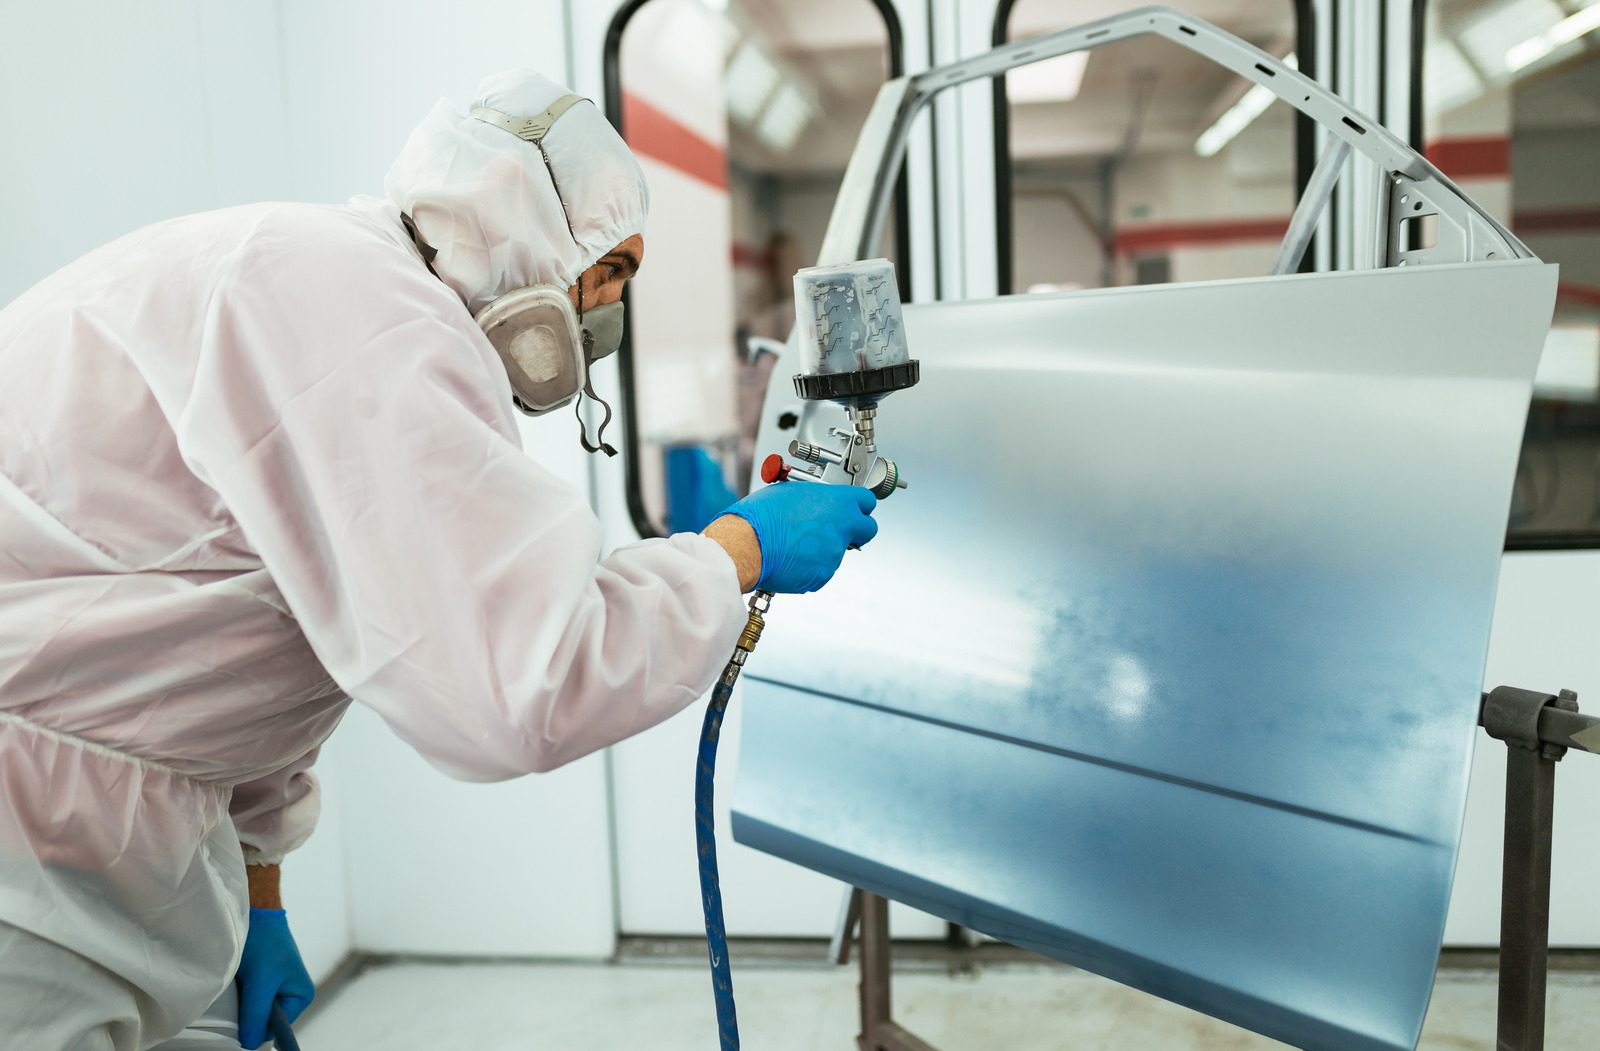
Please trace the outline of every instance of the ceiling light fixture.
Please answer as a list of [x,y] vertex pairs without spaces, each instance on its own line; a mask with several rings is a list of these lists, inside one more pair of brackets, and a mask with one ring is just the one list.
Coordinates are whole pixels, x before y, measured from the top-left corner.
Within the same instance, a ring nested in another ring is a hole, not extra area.
[[796,144],[813,117],[813,108],[802,92],[792,85],[784,85],[776,92],[763,113],[755,129],[757,137],[769,148],[780,154],[788,153]]
[[1079,51],[1044,60],[1014,69],[1006,74],[1006,96],[1010,102],[1020,104],[1072,101],[1079,93],[1090,54],[1090,51]]
[[[1271,106],[1277,96],[1261,84],[1255,84],[1198,137],[1195,143],[1195,152],[1202,157],[1211,157],[1217,153]],[[1297,69],[1297,55],[1291,52],[1281,61],[1291,69]]]
[[728,113],[743,125],[749,126],[755,121],[781,80],[780,71],[756,43],[747,40],[735,54],[725,73],[725,91]]
[[1594,0],[1588,6],[1564,19],[1543,32],[1512,47],[1505,53],[1505,64],[1508,71],[1516,72],[1550,55],[1560,48],[1577,40],[1600,27],[1600,0]]

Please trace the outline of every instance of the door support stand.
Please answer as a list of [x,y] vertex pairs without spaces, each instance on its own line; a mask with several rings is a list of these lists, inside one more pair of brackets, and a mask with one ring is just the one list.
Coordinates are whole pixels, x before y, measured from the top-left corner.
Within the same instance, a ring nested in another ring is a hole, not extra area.
[[1487,732],[1507,745],[1497,1036],[1497,1051],[1543,1051],[1544,1041],[1549,939],[1550,889],[1556,763],[1571,749],[1600,753],[1600,719],[1578,713],[1577,695],[1566,689],[1555,695],[1502,686],[1484,695],[1479,721]]
[[932,1045],[914,1035],[893,1020],[891,996],[892,984],[892,945],[889,933],[889,901],[884,897],[853,887],[847,893],[830,951],[832,961],[841,965],[848,963],[852,938],[859,925],[859,994],[861,1031],[856,1039],[857,1051],[937,1051]]

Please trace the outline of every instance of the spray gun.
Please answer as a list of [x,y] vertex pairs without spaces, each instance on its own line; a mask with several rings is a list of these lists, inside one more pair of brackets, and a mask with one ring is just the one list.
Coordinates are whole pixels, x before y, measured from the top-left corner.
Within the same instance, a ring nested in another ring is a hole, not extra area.
[[[795,440],[789,446],[794,465],[775,452],[763,462],[760,478],[769,485],[799,478],[864,486],[882,500],[907,486],[894,461],[878,454],[875,429],[878,403],[889,394],[912,386],[919,380],[919,363],[908,355],[894,270],[889,260],[878,259],[835,266],[802,269],[794,280],[801,371],[793,380],[797,394],[807,401],[831,401],[844,406],[851,427],[829,429],[829,437],[843,449]],[[702,900],[721,1050],[737,1051],[739,1042],[717,868],[713,815],[715,758],[722,722],[737,678],[760,638],[773,594],[758,590],[750,597],[748,622],[712,694],[701,733],[696,774],[696,832]]]
[[844,406],[851,428],[830,428],[829,437],[843,443],[843,451],[797,440],[790,443],[789,453],[802,464],[793,470],[824,481],[830,469],[837,469],[839,481],[864,486],[882,500],[907,485],[894,461],[878,454],[876,440],[877,405],[890,393],[913,386],[919,379],[919,363],[908,355],[893,265],[885,259],[804,269],[795,274],[794,285],[801,371],[793,380],[796,393],[807,401],[832,401]]

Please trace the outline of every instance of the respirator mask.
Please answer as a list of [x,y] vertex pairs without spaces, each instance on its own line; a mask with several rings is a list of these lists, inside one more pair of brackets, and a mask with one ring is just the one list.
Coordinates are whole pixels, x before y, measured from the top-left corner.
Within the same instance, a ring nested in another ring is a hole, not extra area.
[[[589,366],[619,349],[623,331],[623,304],[619,302],[583,310],[580,275],[579,310],[574,310],[567,290],[548,283],[516,289],[494,299],[474,316],[504,364],[513,392],[513,402],[525,415],[538,416],[557,410],[585,394],[604,408],[605,416],[591,444],[581,413],[581,401],[575,410],[580,424],[580,441],[586,452],[616,456],[616,449],[603,439],[603,432],[612,419],[612,409],[593,389]],[[518,118],[484,107],[471,110],[470,117],[504,129],[536,147],[544,159],[559,198],[561,192],[541,141],[558,118],[576,103],[587,100],[568,94],[534,117]],[[402,214],[402,221],[431,272],[436,251],[423,240],[410,216]]]
[[623,304],[619,302],[585,310],[581,316],[574,310],[567,292],[550,284],[517,289],[495,299],[480,311],[475,319],[504,363],[512,388],[514,405],[527,415],[537,416],[559,409],[583,394],[598,402],[606,412],[596,436],[597,443],[590,442],[580,414],[580,440],[586,451],[616,455],[616,449],[602,439],[613,410],[593,389],[589,366],[619,349],[623,328]]

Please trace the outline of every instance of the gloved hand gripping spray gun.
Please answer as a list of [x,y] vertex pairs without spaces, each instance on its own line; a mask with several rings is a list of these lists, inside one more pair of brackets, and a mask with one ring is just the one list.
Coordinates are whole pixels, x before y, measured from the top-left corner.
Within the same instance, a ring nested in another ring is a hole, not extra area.
[[[850,428],[830,428],[829,435],[843,450],[819,443],[792,441],[789,452],[799,463],[790,466],[779,453],[767,457],[760,476],[769,485],[796,477],[866,486],[881,500],[907,486],[895,462],[878,454],[875,433],[877,404],[890,393],[915,385],[919,378],[919,363],[908,356],[893,265],[881,259],[836,266],[802,269],[794,279],[801,373],[794,376],[795,391],[803,400],[836,402],[845,408]],[[720,730],[735,682],[761,635],[773,594],[758,590],[751,595],[747,625],[713,693],[701,732],[696,773],[696,832],[702,900],[721,1051],[738,1051],[739,1041],[717,867],[713,813],[715,759]]]

